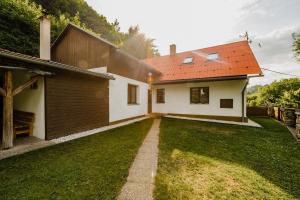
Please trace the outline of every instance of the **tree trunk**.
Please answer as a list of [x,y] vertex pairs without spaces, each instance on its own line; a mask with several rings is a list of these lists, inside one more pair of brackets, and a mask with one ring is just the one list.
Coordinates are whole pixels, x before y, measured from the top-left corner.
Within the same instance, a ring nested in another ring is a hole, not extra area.
[[6,92],[6,96],[3,97],[3,135],[2,148],[4,149],[8,149],[12,147],[13,147],[13,76],[12,71],[6,71],[4,74],[4,89]]

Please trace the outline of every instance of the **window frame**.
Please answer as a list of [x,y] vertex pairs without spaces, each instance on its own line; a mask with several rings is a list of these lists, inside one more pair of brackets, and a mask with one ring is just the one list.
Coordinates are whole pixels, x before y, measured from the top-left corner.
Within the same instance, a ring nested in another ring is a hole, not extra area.
[[[209,87],[191,87],[190,90],[190,104],[209,104]],[[202,102],[202,100],[200,100],[204,97],[201,96],[201,89],[207,89],[207,102]],[[198,101],[193,101],[193,97],[192,90],[194,90],[197,89],[198,91]]]
[[[164,104],[165,102],[165,88],[158,88],[160,89],[156,89],[156,103],[159,104]],[[163,94],[162,101],[159,101],[159,92],[157,91],[163,91]]]
[[[218,53],[214,52],[216,53],[211,53],[207,54],[207,57],[206,57],[208,61],[212,61],[219,60],[220,57]],[[217,57],[215,58],[210,58],[208,57],[213,55],[217,55]]]
[[[139,103],[137,102],[138,96],[138,86],[133,84],[128,84],[127,93],[128,96],[127,101],[128,105],[136,105]],[[133,92],[132,88],[136,89],[133,91],[135,91],[134,94],[134,100],[133,97],[132,94],[133,96],[132,90]]]
[[[182,62],[183,65],[193,64],[194,58],[193,56],[188,56],[184,58]],[[184,62],[188,59],[191,59],[190,62]]]

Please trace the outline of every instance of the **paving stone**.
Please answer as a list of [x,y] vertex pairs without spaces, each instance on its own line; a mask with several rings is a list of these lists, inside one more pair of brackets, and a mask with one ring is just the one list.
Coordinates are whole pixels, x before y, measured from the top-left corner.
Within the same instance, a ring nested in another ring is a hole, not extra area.
[[139,150],[137,155],[130,169],[126,184],[124,185],[118,198],[120,200],[152,200],[153,196],[154,182],[157,169],[158,150],[159,134],[160,119],[155,119],[151,128],[142,145]]

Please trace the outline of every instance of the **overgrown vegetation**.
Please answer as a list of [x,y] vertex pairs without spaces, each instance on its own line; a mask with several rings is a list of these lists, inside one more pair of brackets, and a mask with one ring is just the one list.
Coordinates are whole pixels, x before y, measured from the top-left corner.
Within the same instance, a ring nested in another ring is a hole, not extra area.
[[[158,52],[154,44],[154,40],[145,37],[145,35],[140,32],[138,28],[132,27],[127,34],[120,31],[119,23],[116,19],[113,23],[108,22],[105,16],[99,14],[93,9],[83,0],[9,0],[0,0],[0,47],[17,52],[38,56],[39,38],[39,17],[46,13],[50,15],[52,26],[51,35],[53,41],[65,27],[69,23],[76,24],[82,28],[102,37],[122,47],[129,53],[139,58],[146,58],[147,54],[149,56],[158,55]],[[136,30],[134,33],[131,32],[132,28]],[[135,45],[127,45],[134,42]],[[137,40],[134,38],[140,38]]]
[[157,200],[208,199],[300,199],[300,170],[299,166],[300,162],[300,147],[286,128],[279,123],[272,119],[266,118],[255,118],[254,120],[261,124],[265,128],[254,128],[239,126],[229,125],[163,118],[160,129],[160,135],[158,169],[156,179],[155,196]]
[[107,199],[116,199],[124,183],[125,184],[129,169],[135,157],[137,152],[152,124],[153,119],[148,119],[130,125],[68,142],[7,159],[0,161],[0,199],[4,200],[15,199]]
[[248,107],[249,106],[278,106],[298,108],[300,107],[300,79],[298,78],[292,78],[290,79],[284,79],[279,81],[275,81],[271,84],[259,87],[256,87],[256,90],[252,91],[252,93],[248,93],[247,100]]
[[293,50],[295,54],[295,56],[299,61],[300,59],[300,34],[294,33],[292,34],[294,41],[293,46]]

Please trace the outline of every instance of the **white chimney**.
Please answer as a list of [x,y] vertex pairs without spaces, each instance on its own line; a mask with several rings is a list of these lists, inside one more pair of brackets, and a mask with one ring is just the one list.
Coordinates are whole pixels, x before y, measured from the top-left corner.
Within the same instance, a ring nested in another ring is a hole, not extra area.
[[40,58],[45,60],[49,60],[51,59],[50,54],[50,40],[51,36],[50,34],[51,30],[51,26],[50,19],[46,16],[42,16],[40,19]]
[[174,56],[176,53],[176,44],[171,44],[170,47],[170,56]]

